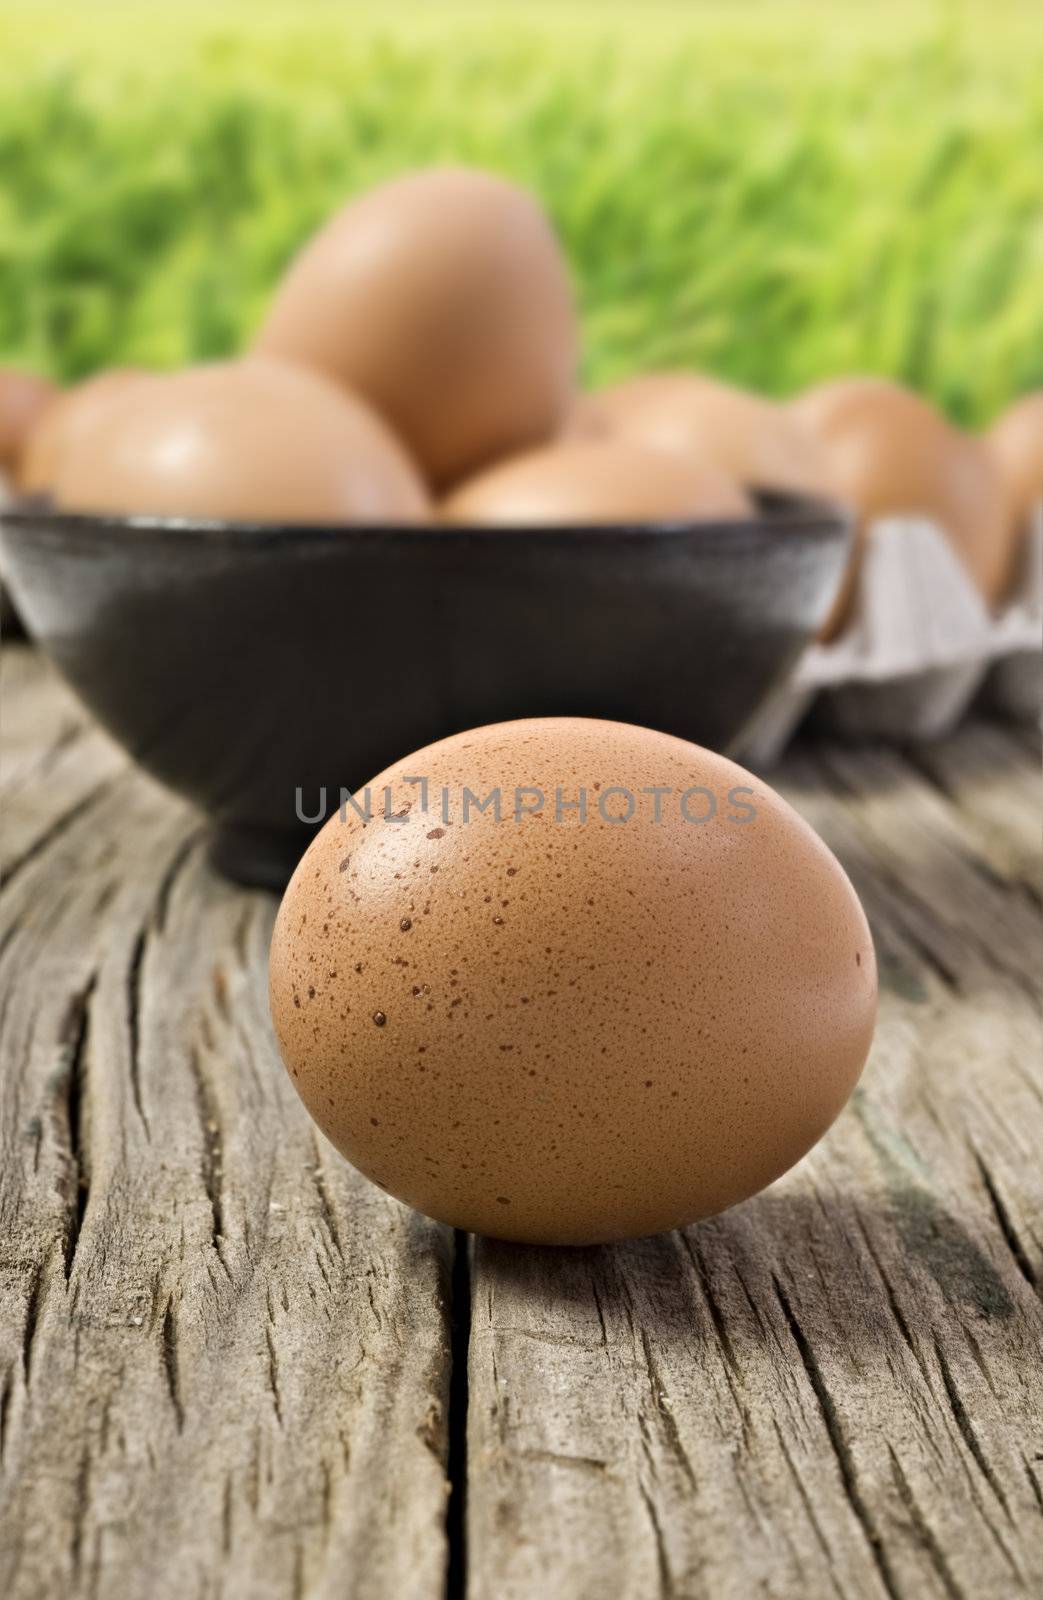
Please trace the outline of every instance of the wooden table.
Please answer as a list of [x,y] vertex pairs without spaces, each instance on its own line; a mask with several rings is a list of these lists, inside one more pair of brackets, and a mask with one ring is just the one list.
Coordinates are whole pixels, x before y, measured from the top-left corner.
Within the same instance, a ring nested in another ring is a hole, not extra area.
[[3,661],[2,1163],[0,1189],[0,1593],[12,1600],[376,1597],[380,1600],[643,1600],[647,1597],[1001,1600],[1043,1592],[1043,1285],[1040,750],[1035,736],[978,723],[916,754],[809,747],[789,757],[777,781],[844,860],[873,922],[883,981],[879,1033],[861,1089],[824,1143],[768,1193],[700,1227],[615,1248],[553,1252],[466,1239],[401,1207],[348,1168],[313,1130],[279,1064],[268,1025],[264,966],[275,901],[219,881],[207,865],[198,817],[132,768],[30,649],[6,646]]

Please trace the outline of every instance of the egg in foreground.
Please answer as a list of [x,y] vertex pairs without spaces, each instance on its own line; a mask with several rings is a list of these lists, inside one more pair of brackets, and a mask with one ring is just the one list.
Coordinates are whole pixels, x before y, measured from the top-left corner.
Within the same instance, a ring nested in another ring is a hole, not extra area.
[[206,364],[128,387],[64,448],[54,487],[54,499],[61,508],[81,512],[241,520],[333,523],[424,520],[428,512],[427,492],[402,446],[370,407],[311,371],[272,361],[252,360]]
[[362,793],[326,824],[301,860],[277,914],[270,955],[270,1008],[283,1059],[306,1106],[329,1139],[359,1170],[400,1199],[449,1225],[521,1241],[577,1245],[654,1233],[718,1212],[769,1184],[809,1149],[842,1109],[862,1069],[873,1031],[877,987],[873,946],[859,901],[835,858],[796,813],[768,787],[731,761],[672,736],[613,722],[563,718],[496,724],[439,741],[385,771]]

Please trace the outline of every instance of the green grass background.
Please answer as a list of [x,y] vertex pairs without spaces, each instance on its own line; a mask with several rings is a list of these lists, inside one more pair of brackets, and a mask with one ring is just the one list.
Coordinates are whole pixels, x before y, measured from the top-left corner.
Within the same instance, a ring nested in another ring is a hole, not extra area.
[[1038,1],[744,0],[675,3],[383,4],[379,9],[323,0],[59,5],[0,0],[0,355],[70,378],[116,360],[166,365],[240,348],[294,247],[350,192],[406,167],[447,158],[485,164],[534,186],[550,209],[570,255],[584,316],[587,378],[602,381],[641,367],[691,364],[782,395],[830,373],[871,369],[908,379],[966,422],[982,422],[1018,392],[1043,384],[1043,18]]

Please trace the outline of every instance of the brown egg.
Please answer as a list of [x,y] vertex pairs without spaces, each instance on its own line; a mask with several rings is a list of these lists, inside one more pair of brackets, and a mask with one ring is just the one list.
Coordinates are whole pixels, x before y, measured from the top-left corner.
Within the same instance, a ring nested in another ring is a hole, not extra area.
[[429,510],[425,490],[403,448],[368,405],[314,372],[273,361],[253,360],[200,366],[130,389],[65,451],[55,489],[56,503],[70,510],[262,521],[345,522],[424,520]]
[[600,437],[613,434],[685,454],[694,450],[745,487],[824,495],[830,492],[828,459],[822,445],[798,417],[779,404],[711,378],[682,373],[667,373],[639,376],[586,396],[575,405],[567,430],[575,436]]
[[18,485],[24,494],[52,493],[65,452],[107,412],[111,405],[123,395],[130,386],[151,380],[153,375],[137,368],[120,367],[97,373],[61,393],[52,405],[48,407],[28,436],[19,466]]
[[479,729],[440,741],[390,768],[327,823],[299,863],[277,915],[270,955],[270,1007],[283,1059],[306,1106],[334,1145],[369,1178],[418,1209],[454,1226],[523,1241],[578,1244],[653,1233],[720,1211],[768,1184],[804,1154],[836,1117],[859,1077],[872,1037],[876,995],[875,955],[863,911],[838,862],[801,818],[767,786],[727,759],[673,737],[621,723],[568,718],[521,721]]
[[442,503],[440,514],[443,521],[504,526],[533,524],[606,523],[746,517],[753,509],[745,493],[723,473],[692,454],[687,457],[623,439],[566,440],[507,460],[466,482]]
[[489,173],[449,167],[410,174],[367,193],[341,210],[301,252],[280,287],[255,344],[259,351],[315,366],[363,395],[392,423],[432,482],[443,487],[497,457],[552,438],[571,400],[578,339],[571,289],[562,253],[544,214],[527,192]]
[[993,425],[987,437],[987,441],[999,465],[1006,489],[1010,514],[1017,528],[1023,528],[1032,508],[1043,500],[1043,389],[1025,396],[1011,406]]
[[865,534],[874,519],[891,515],[920,516],[934,520],[943,529],[988,604],[1001,600],[1010,571],[1010,545],[1001,478],[983,442],[957,429],[924,400],[896,383],[876,378],[839,379],[812,389],[792,404],[793,413],[815,432],[828,452],[830,472],[838,494],[858,509],[861,534],[846,582],[824,631],[825,638],[834,636],[847,620],[854,596]]
[[42,376],[13,368],[0,368],[0,468],[15,473],[29,437],[47,411],[52,408],[59,394],[57,387]]

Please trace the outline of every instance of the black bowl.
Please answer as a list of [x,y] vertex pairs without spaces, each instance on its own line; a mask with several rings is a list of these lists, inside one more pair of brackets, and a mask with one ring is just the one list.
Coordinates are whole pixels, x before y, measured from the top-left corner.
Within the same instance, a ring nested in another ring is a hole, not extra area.
[[316,814],[324,786],[328,813],[336,808],[340,787],[358,788],[392,762],[448,733],[522,716],[579,715],[646,724],[719,749],[730,748],[821,621],[838,584],[851,537],[843,512],[820,503],[766,495],[755,518],[725,522],[495,530],[443,527],[290,527],[57,514],[37,504],[8,507],[0,516],[3,568],[25,624],[93,712],[146,769],[203,807],[214,824],[213,858],[221,870],[242,881],[281,887],[314,830],[297,816]]

